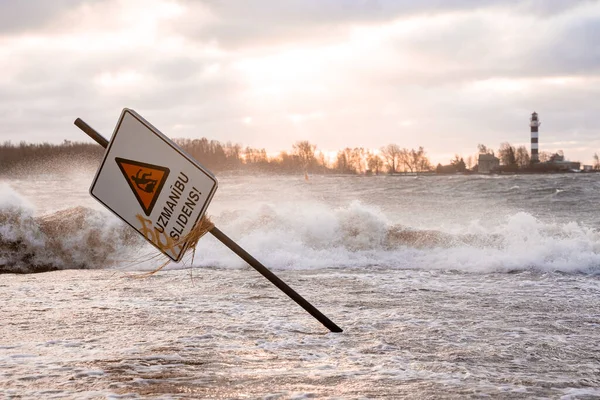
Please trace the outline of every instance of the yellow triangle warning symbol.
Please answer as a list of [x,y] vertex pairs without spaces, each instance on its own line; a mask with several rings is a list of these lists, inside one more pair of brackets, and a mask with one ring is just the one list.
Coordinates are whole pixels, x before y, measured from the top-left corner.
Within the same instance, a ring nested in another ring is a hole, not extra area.
[[170,171],[168,168],[132,160],[116,157],[115,160],[144,212],[149,217],[155,204],[165,183]]

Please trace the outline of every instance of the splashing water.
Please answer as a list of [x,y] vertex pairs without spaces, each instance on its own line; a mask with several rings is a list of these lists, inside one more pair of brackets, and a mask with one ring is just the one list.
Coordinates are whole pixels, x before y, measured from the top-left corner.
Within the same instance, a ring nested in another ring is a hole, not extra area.
[[119,222],[115,217],[92,209],[81,207],[70,208],[50,214],[36,217],[34,207],[7,185],[2,185],[0,200],[0,272],[38,272],[61,269],[74,269],[85,268],[89,269],[108,268],[125,256],[127,250],[136,245],[140,246],[140,241],[130,229]]
[[[127,274],[116,273],[130,253],[156,252],[116,218],[90,201],[85,188],[91,179],[61,181],[58,191],[51,192],[32,178],[0,186],[0,265],[27,273],[39,269],[100,268],[95,270],[67,270],[38,275],[5,274],[0,280],[1,293],[7,298],[0,310],[0,397],[47,398],[346,398],[599,398],[598,364],[600,307],[598,213],[594,208],[600,183],[595,176],[468,177],[312,177],[308,183],[300,177],[224,177],[209,211],[216,225],[270,268],[304,295],[345,330],[342,334],[325,333],[322,327],[256,273],[208,234],[199,243],[193,269],[164,271],[145,279],[126,279]],[[158,264],[135,267],[155,269]]]
[[[224,200],[231,203],[227,209],[216,210],[212,217],[218,225],[263,262],[275,269],[363,268],[378,267],[403,269],[452,270],[483,273],[529,270],[595,274],[600,272],[600,235],[597,230],[578,222],[542,220],[528,210],[497,213],[492,224],[469,215],[458,222],[439,217],[437,227],[432,222],[416,221],[412,215],[400,213],[380,195],[379,200],[367,205],[364,199],[352,199],[352,192],[347,189],[342,193],[347,199],[316,198],[312,192],[301,192],[304,196],[291,195],[294,199],[274,197],[271,202],[259,201],[248,202],[231,195]],[[57,269],[122,267],[122,260],[142,247],[144,240],[110,213],[80,206],[38,215],[29,200],[4,183],[0,197],[0,270],[4,272],[31,272]],[[211,237],[200,240],[194,261],[195,266],[240,267],[245,264]],[[378,181],[378,190],[395,190],[388,181]],[[411,182],[413,192],[424,189],[422,184]],[[507,184],[506,190],[510,192],[523,185]],[[155,268],[157,263],[146,266],[138,263],[137,268]],[[273,180],[264,178],[263,183],[273,185]],[[324,190],[326,181],[315,189]],[[275,186],[282,186],[284,182],[275,181]]]

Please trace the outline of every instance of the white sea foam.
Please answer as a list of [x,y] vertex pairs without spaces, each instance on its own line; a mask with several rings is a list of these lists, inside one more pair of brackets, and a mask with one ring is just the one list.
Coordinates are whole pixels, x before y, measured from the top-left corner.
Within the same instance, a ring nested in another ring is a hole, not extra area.
[[0,182],[0,209],[14,208],[12,209],[18,208],[33,214],[35,208],[29,200],[22,196],[18,193],[9,185],[5,182]]
[[[404,269],[455,270],[480,273],[530,270],[596,274],[600,272],[600,235],[598,231],[579,222],[554,221],[537,217],[530,212],[489,207],[469,213],[469,209],[451,204],[445,209],[439,206],[448,200],[426,203],[431,194],[416,194],[419,203],[412,203],[410,198],[405,198],[405,204],[396,206],[389,200],[398,195],[386,191],[398,189],[384,181],[363,180],[358,183],[386,190],[378,205],[351,199],[359,193],[339,185],[348,181],[319,183],[308,186],[292,185],[288,193],[279,191],[270,196],[271,202],[259,201],[254,198],[225,197],[225,202],[208,209],[218,227],[267,266],[274,269],[366,268],[378,267]],[[81,268],[155,269],[164,262],[151,256],[157,253],[129,228],[110,213],[85,207],[71,207],[55,213],[39,215],[28,200],[3,183],[0,194],[0,241],[0,269],[25,272],[52,269]],[[198,245],[193,263],[186,256],[186,262],[169,268],[216,266],[239,268],[247,264],[209,234]],[[347,197],[343,200],[315,198],[307,188],[313,191],[334,190]],[[248,182],[246,188],[237,186],[234,194],[251,192],[255,184],[278,187],[282,183],[256,180]],[[427,184],[411,183],[410,193],[423,191]],[[471,180],[477,185],[488,184],[485,179]],[[494,194],[485,194],[488,203]]]
[[115,261],[129,252],[135,245],[139,246],[142,242],[133,236],[132,232],[113,216],[107,213],[81,207],[70,208],[48,215],[38,216],[30,202],[4,183],[0,193],[0,272],[30,272],[77,268],[104,268],[114,265]]
[[[577,223],[544,223],[528,213],[520,212],[507,216],[503,222],[492,227],[483,225],[480,221],[468,221],[462,226],[453,225],[450,232],[423,230],[391,222],[378,208],[351,201],[346,207],[332,208],[318,203],[284,206],[264,204],[252,210],[226,213],[216,216],[215,220],[223,231],[228,233],[252,254],[273,268],[321,268],[372,267],[456,270],[472,272],[488,272],[530,270],[595,273],[600,272],[600,232]],[[233,254],[210,238],[202,240],[197,248],[194,266],[240,266],[244,264]],[[389,233],[397,230],[411,232],[411,236],[394,239]]]

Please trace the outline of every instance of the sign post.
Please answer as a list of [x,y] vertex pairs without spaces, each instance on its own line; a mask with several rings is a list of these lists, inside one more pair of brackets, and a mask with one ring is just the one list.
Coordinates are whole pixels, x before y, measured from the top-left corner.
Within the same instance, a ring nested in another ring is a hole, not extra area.
[[[107,150],[103,160],[90,189],[90,194],[133,228],[173,261],[181,261],[189,243],[181,242],[201,219],[217,188],[217,180],[212,174],[139,115],[132,110],[124,109],[110,142],[78,117],[74,124]],[[303,308],[332,332],[342,332],[343,330],[215,226],[209,232]]]

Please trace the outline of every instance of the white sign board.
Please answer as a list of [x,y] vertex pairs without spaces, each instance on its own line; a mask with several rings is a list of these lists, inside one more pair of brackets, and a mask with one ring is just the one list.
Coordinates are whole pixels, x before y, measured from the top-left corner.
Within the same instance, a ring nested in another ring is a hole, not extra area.
[[90,188],[91,195],[141,234],[156,247],[174,261],[179,261],[185,252],[188,244],[182,241],[203,215],[217,188],[217,179],[207,170],[133,110],[124,108],[109,144],[102,163]]

